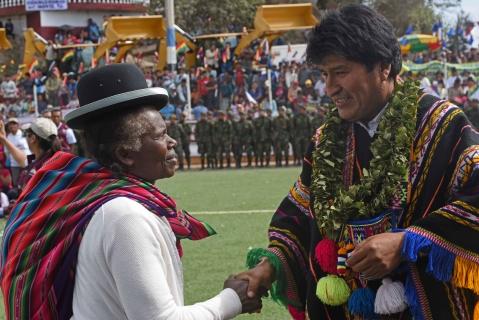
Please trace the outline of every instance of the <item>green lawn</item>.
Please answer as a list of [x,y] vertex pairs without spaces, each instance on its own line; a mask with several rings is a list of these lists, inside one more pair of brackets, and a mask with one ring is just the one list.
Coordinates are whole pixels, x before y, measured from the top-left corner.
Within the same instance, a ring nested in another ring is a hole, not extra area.
[[[157,183],[161,190],[169,194],[177,200],[178,206],[212,225],[218,234],[200,241],[183,241],[183,245],[185,254],[183,258],[185,290],[185,304],[192,304],[210,298],[220,291],[227,276],[245,270],[245,256],[249,247],[265,246],[267,242],[267,228],[273,212],[299,174],[299,167],[280,169],[249,169],[235,170],[179,172],[173,178],[162,180]],[[286,320],[290,318],[284,308],[267,299],[265,299],[262,313],[258,315],[242,315],[237,319],[246,320],[252,319],[263,320]],[[224,211],[251,211],[251,213],[229,213]],[[272,210],[267,213],[254,213],[255,210]],[[0,320],[5,318],[1,309]]]

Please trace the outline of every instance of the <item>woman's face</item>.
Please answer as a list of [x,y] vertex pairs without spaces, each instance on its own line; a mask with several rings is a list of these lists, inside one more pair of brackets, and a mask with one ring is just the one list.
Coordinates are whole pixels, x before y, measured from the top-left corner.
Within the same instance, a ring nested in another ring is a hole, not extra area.
[[162,117],[158,111],[151,109],[146,109],[140,116],[145,117],[149,123],[149,128],[145,135],[141,138],[142,144],[140,150],[131,152],[132,165],[129,167],[128,172],[139,177],[151,182],[164,178],[168,178],[174,175],[177,163],[177,156],[173,148],[177,145],[175,140],[168,136],[166,129],[166,125]]

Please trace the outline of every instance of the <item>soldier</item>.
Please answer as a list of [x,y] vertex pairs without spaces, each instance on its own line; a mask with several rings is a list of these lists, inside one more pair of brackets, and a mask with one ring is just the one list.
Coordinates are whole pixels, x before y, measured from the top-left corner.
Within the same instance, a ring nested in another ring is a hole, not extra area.
[[312,131],[311,126],[311,122],[309,117],[306,112],[306,106],[300,106],[299,113],[294,117],[293,121],[294,125],[293,129],[295,138],[296,149],[298,158],[296,165],[301,165],[301,160],[306,152],[308,145],[310,141],[310,135]]
[[297,145],[296,146],[295,127],[294,121],[295,116],[293,115],[291,107],[286,109],[286,114],[289,120],[290,126],[290,132],[289,141],[292,147],[293,157],[294,164],[296,165],[301,159],[299,155]]
[[216,139],[214,133],[214,127],[216,122],[211,111],[207,111],[207,121],[209,125],[209,130],[210,132],[208,136],[208,143],[209,147],[207,155],[208,168],[214,169],[218,167],[218,161],[216,151],[217,150]]
[[236,163],[236,168],[241,168],[241,163],[243,152],[247,153],[246,154],[248,163],[248,167],[251,167],[252,162],[253,148],[253,135],[254,131],[252,122],[247,118],[245,112],[241,111],[239,113],[240,117],[239,121],[235,122],[233,126],[233,133],[234,131],[233,140],[233,145],[234,149],[233,151]]
[[218,113],[218,119],[214,126],[214,140],[217,147],[217,156],[221,170],[223,167],[223,161],[225,156],[227,163],[227,167],[230,168],[231,166],[231,148],[233,132],[231,122],[227,119],[224,111],[220,110]]
[[260,114],[259,117],[253,120],[254,131],[255,149],[255,158],[256,166],[258,166],[258,159],[262,168],[264,165],[264,160],[266,160],[266,166],[269,166],[270,156],[270,152],[272,129],[272,123],[271,119],[267,117],[265,110],[260,110]]
[[182,113],[180,117],[180,121],[179,122],[181,127],[182,127],[184,134],[182,144],[185,157],[187,164],[188,169],[192,168],[191,167],[190,145],[191,139],[192,129],[190,125],[191,124],[186,123],[186,114]]
[[286,114],[286,106],[281,106],[279,110],[279,115],[273,121],[273,136],[275,159],[276,163],[276,167],[281,167],[283,154],[285,159],[285,165],[288,166],[289,150],[289,141],[291,134],[291,124]]
[[315,130],[319,128],[323,123],[324,122],[325,110],[323,107],[319,106],[318,106],[314,112],[311,120],[311,124],[312,132],[311,136],[314,134]]
[[177,144],[175,148],[175,152],[176,152],[178,158],[179,170],[183,170],[184,168],[184,164],[183,149],[182,144],[184,133],[182,128],[177,122],[177,118],[174,114],[170,116],[169,123],[167,127],[167,131],[169,136],[175,140],[176,140]]
[[211,139],[211,132],[212,134],[211,126],[207,119],[207,112],[202,112],[200,119],[196,124],[194,132],[195,137],[198,147],[198,153],[200,154],[201,162],[201,169],[204,170],[205,168],[205,160],[210,151],[211,147],[210,143]]
[[479,128],[479,100],[475,99],[471,99],[473,100],[469,101],[468,106],[465,110],[465,112],[470,121],[474,126],[476,129]]

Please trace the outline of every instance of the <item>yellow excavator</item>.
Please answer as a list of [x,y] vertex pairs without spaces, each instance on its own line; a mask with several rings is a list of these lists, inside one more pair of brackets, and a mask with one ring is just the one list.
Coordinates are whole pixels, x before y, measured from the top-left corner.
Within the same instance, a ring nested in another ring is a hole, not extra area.
[[310,29],[316,25],[319,22],[313,14],[313,7],[311,3],[302,3],[298,4],[264,5],[258,7],[254,21],[254,29],[250,31],[242,37],[235,50],[235,55],[240,55],[242,51],[250,45],[254,40],[262,38],[267,38],[269,43],[281,35],[288,31]]
[[[149,39],[159,40],[158,53],[158,62],[157,69],[162,70],[166,65],[166,21],[161,15],[154,15],[152,16],[120,16],[110,17],[105,25],[105,38],[96,49],[93,58],[98,59],[107,54],[111,48],[118,46],[119,49],[115,58],[115,62],[120,62],[129,50],[136,46],[139,41]],[[186,66],[190,67],[194,65],[197,47],[194,43],[192,38],[185,32],[176,26],[176,42],[180,44],[184,43],[190,50],[185,53]]]
[[6,29],[4,28],[0,28],[0,50],[7,50],[12,48],[12,46],[9,40],[6,35]]

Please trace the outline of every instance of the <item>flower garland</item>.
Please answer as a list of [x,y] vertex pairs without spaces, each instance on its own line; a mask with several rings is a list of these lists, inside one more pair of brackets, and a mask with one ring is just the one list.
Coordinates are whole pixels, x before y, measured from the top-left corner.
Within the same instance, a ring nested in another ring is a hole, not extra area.
[[313,171],[311,187],[311,192],[314,197],[313,209],[319,229],[331,234],[343,224],[352,219],[369,218],[379,214],[389,207],[391,201],[401,190],[400,199],[404,200],[406,193],[404,186],[407,179],[410,152],[416,125],[417,102],[419,98],[419,88],[416,82],[408,81],[401,84],[397,84],[392,97],[381,119],[378,127],[377,136],[371,145],[372,158],[369,169],[363,169],[359,183],[346,187],[343,183],[343,173],[345,158],[347,135],[350,124],[340,118],[337,108],[333,108],[327,115],[324,125],[321,130],[318,144],[313,153]]

